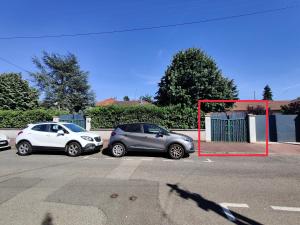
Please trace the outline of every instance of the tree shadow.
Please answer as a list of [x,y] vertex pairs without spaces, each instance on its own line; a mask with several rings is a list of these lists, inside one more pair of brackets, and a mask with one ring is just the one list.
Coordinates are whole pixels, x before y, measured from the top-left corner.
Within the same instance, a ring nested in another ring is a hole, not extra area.
[[179,184],[169,184],[168,182],[167,186],[171,187],[169,193],[175,192],[182,198],[187,200],[190,199],[196,202],[199,208],[200,208],[206,211],[212,211],[214,212],[225,219],[230,221],[235,224],[240,225],[262,225],[262,224],[247,217],[235,212],[231,210],[230,209],[231,214],[235,217],[235,220],[229,220],[225,214],[222,207],[218,204],[212,201],[206,199],[197,193],[193,193],[186,190],[182,189],[177,185]]
[[42,225],[54,225],[53,220],[53,218],[51,214],[49,213],[47,213],[44,218],[41,224]]

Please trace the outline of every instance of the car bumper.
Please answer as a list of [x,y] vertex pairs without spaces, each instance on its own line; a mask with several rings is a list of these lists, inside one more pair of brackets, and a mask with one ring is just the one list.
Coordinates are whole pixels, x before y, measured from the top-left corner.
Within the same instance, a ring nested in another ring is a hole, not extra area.
[[103,147],[103,142],[98,143],[94,144],[96,143],[90,143],[84,146],[83,149],[84,152],[95,151],[100,151]]
[[193,142],[189,142],[185,147],[185,152],[188,153],[194,153],[195,151],[194,143]]
[[0,149],[5,149],[10,148],[9,140],[1,140],[0,143]]

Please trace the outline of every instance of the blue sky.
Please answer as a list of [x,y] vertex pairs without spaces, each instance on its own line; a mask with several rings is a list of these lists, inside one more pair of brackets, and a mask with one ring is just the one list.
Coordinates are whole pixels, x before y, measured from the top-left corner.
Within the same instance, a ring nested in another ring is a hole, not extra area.
[[[97,100],[113,97],[121,99],[126,95],[133,99],[146,94],[154,95],[157,90],[157,84],[163,75],[173,56],[177,51],[192,47],[202,48],[206,53],[214,58],[226,77],[233,78],[238,86],[240,99],[252,99],[255,90],[257,99],[261,98],[263,88],[267,83],[271,86],[275,99],[293,99],[300,96],[300,6],[277,12],[186,26],[143,31],[69,38],[33,39],[0,40],[0,56],[30,71],[36,70],[30,59],[34,56],[40,56],[43,50],[63,54],[71,52],[77,55],[82,69],[90,72],[89,78],[92,88],[96,92]],[[174,0],[170,1],[158,0],[137,0],[119,1],[115,0],[95,1],[87,0],[83,1],[59,0],[46,1],[34,0],[9,0],[1,2],[0,27],[0,37],[15,36],[25,36],[70,33],[96,32],[188,22],[218,17],[242,14],[300,4],[300,1],[290,0],[251,0]],[[7,63],[0,61],[0,72],[22,72],[24,79],[31,79],[25,72]]]

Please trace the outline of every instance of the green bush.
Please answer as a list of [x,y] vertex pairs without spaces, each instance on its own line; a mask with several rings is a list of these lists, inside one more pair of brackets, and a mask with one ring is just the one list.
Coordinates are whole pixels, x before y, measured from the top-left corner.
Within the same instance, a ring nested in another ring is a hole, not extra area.
[[35,110],[28,110],[24,111],[20,110],[0,110],[0,128],[23,128],[27,126],[27,124],[31,123],[47,121],[52,121],[53,117],[53,116],[57,116],[62,114],[66,114],[68,112],[55,110],[37,109],[33,109]]
[[[118,124],[124,123],[141,122],[148,122],[158,124],[165,127],[170,128],[177,128],[181,129],[196,128],[198,127],[198,112],[197,108],[189,108],[178,106],[172,106],[160,107],[153,105],[122,106],[118,105],[113,105],[109,106],[104,106],[91,108],[85,113],[92,118],[92,129],[105,128],[110,128],[114,127]],[[202,114],[201,120],[202,122],[201,127],[204,128],[204,114]]]

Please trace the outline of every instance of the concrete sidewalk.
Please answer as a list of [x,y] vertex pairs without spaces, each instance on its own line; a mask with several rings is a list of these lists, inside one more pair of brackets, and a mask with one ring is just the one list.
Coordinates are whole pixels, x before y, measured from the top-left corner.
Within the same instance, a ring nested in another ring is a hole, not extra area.
[[[200,145],[200,149],[201,153],[205,153],[232,154],[236,153],[239,154],[261,154],[265,153],[266,149],[266,144],[264,143],[258,143],[254,144],[246,143],[239,143],[217,142],[211,142],[209,143],[205,142],[201,142]],[[274,153],[279,154],[300,154],[300,145],[296,145],[284,143],[269,143],[269,152],[270,154]],[[194,145],[198,147],[198,143],[194,143],[197,145]]]

